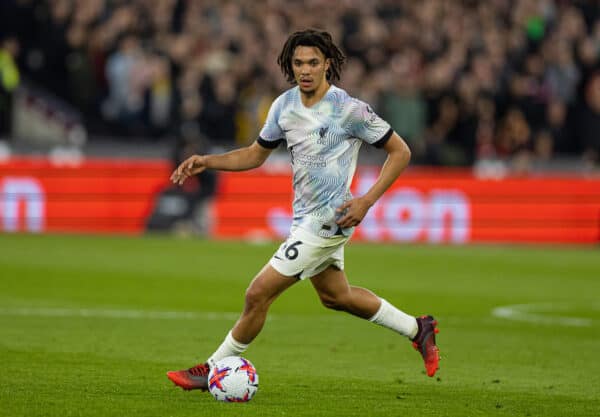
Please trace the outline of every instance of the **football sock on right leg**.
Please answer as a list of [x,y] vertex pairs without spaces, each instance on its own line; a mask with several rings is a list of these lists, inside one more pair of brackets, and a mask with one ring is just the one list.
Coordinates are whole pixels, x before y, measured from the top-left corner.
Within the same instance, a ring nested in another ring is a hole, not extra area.
[[381,302],[381,306],[374,316],[368,320],[372,322],[395,331],[412,339],[417,333],[418,329],[418,325],[415,317],[409,315],[396,308],[384,299],[380,298]]
[[249,345],[241,343],[235,340],[232,335],[231,330],[227,335],[225,339],[219,347],[209,358],[207,362],[212,369],[215,362],[226,357],[231,356],[238,356],[246,350]]

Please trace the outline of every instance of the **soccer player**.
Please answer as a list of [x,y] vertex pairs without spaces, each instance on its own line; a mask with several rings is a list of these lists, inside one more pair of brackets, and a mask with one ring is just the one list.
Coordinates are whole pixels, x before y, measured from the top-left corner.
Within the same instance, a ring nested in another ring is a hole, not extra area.
[[[177,166],[170,179],[180,186],[186,179],[207,169],[230,171],[249,170],[260,166],[280,143],[285,142],[290,153],[293,172],[293,221],[288,238],[251,282],[246,292],[243,313],[222,343],[206,362],[184,370],[167,372],[168,378],[185,390],[208,388],[207,374],[216,361],[225,357],[241,355],[260,332],[265,322],[269,307],[280,294],[300,280],[309,279],[325,307],[346,312],[393,330],[409,338],[424,360],[427,375],[433,376],[438,368],[439,353],[435,338],[437,323],[432,316],[412,317],[366,289],[350,285],[344,272],[344,246],[368,211],[408,165],[411,153],[405,142],[365,103],[351,96],[331,83],[339,78],[345,58],[328,33],[309,29],[293,33],[287,40],[278,59],[282,72],[294,86],[279,96],[273,103],[257,140],[249,146],[220,154],[192,156]],[[384,150],[388,154],[377,180],[364,195],[353,197],[349,191],[362,141]]]

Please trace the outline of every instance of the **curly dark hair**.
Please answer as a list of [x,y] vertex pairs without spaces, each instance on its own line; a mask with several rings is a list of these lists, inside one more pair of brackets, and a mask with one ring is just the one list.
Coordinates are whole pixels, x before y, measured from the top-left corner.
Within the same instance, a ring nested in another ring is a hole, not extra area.
[[280,67],[288,82],[295,84],[296,83],[292,66],[292,57],[297,46],[309,46],[316,47],[322,52],[326,59],[330,59],[330,65],[327,71],[326,76],[327,81],[339,80],[340,78],[342,67],[346,60],[345,56],[339,48],[334,44],[331,36],[328,32],[311,29],[298,31],[289,36],[277,60],[277,62]]

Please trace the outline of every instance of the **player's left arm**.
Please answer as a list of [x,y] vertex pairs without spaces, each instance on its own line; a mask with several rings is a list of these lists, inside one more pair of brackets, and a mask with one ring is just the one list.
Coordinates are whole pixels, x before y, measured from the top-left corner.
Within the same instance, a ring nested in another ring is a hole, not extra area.
[[346,211],[344,216],[337,220],[337,224],[343,228],[353,227],[359,224],[365,216],[370,208],[394,182],[409,164],[411,153],[409,148],[405,141],[398,135],[394,131],[383,147],[388,154],[380,172],[378,179],[364,195],[351,199],[338,208],[338,212]]

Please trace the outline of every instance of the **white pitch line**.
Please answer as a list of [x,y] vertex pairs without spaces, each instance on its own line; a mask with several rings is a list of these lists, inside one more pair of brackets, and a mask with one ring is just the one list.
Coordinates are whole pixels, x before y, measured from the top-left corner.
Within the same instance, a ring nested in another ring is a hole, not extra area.
[[239,317],[239,313],[227,312],[189,312],[167,311],[124,310],[104,309],[95,309],[83,308],[79,309],[67,308],[40,308],[28,307],[6,308],[0,307],[0,316],[25,316],[48,317],[71,317],[94,318],[136,319],[187,320],[235,320]]
[[[593,325],[592,319],[576,317],[562,316],[548,316],[543,314],[543,312],[567,312],[576,308],[574,305],[561,303],[555,304],[546,303],[548,304],[520,304],[497,307],[493,309],[491,314],[496,317],[512,320],[528,322],[538,324],[584,327],[588,327]],[[593,310],[598,310],[598,306],[588,306]],[[581,306],[576,307],[581,309]]]

